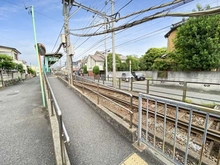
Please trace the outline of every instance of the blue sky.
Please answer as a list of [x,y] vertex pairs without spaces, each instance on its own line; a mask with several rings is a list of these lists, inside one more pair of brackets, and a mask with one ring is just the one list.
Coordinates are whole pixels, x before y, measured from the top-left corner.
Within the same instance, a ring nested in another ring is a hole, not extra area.
[[[22,53],[19,57],[20,60],[24,60],[28,62],[28,64],[37,65],[37,59],[34,47],[34,38],[32,20],[29,10],[25,10],[24,5],[28,7],[33,5],[35,10],[35,19],[37,35],[37,41],[44,44],[48,53],[54,52],[60,44],[60,38],[58,38],[60,32],[63,24],[62,5],[61,0],[0,0],[0,45],[13,47],[17,49]],[[115,40],[116,52],[125,55],[136,55],[139,57],[145,53],[150,47],[166,47],[167,42],[164,36],[169,30],[171,25],[181,20],[181,18],[167,17],[162,18],[147,22],[129,29],[116,32]],[[98,50],[100,51],[104,51],[104,35],[89,38],[85,37],[80,37],[71,36],[71,43],[74,44],[75,50],[75,54],[72,61],[75,61],[81,59],[85,56],[93,53]],[[104,20],[98,16],[81,9],[70,19],[70,29],[76,29],[103,22]],[[120,12],[121,17],[134,12],[153,6],[168,2],[171,2],[168,0],[134,0],[124,8]],[[189,12],[193,10],[198,3],[204,6],[208,4],[212,7],[218,6],[220,2],[219,0],[194,0],[194,1],[170,11],[171,12]],[[105,0],[77,0],[76,2],[103,12],[106,10],[107,14],[111,14],[110,1],[104,8]],[[145,17],[161,10],[156,10],[120,21],[115,24],[115,27]],[[124,5],[131,0],[115,0],[115,12],[124,6]],[[74,31],[74,33],[82,34],[95,32],[98,28],[93,28],[85,31]],[[111,50],[112,47],[111,34],[107,34],[107,49]],[[65,53],[60,63],[64,64],[66,58]],[[78,8],[73,6],[71,12],[73,12]],[[104,30],[102,26],[99,30],[100,31]],[[136,39],[140,37],[144,37],[140,40]],[[64,51],[61,48],[61,53]]]

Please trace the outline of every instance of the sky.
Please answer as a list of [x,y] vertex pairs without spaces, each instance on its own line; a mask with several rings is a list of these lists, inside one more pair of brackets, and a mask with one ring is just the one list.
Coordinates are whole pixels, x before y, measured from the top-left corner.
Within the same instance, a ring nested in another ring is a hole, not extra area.
[[[35,45],[32,18],[29,7],[33,5],[34,7],[34,11],[36,30],[37,42],[45,45],[47,53],[51,53],[56,51],[61,41],[60,34],[64,33],[62,28],[64,21],[62,0],[0,0],[0,45],[15,48],[22,53],[19,56],[19,60],[25,60],[28,65],[33,65],[37,66],[37,58],[34,46]],[[172,24],[179,22],[183,18],[177,17],[165,17],[156,19],[128,29],[115,32],[115,45],[116,53],[125,55],[135,55],[141,58],[149,48],[156,47],[158,48],[167,46],[167,41],[164,35],[169,31]],[[89,37],[79,37],[71,35],[70,40],[74,47],[75,53],[73,57],[73,62],[81,59],[85,56],[94,54],[97,51],[105,51],[105,40],[106,42],[106,49],[112,51],[112,43],[111,34],[103,35]],[[79,7],[73,6],[70,12],[75,14],[70,18],[69,27],[72,33],[85,34],[104,31],[104,27],[92,28],[85,30],[72,31],[73,30],[105,22],[103,18],[91,12],[81,9],[75,12]],[[120,17],[154,6],[173,1],[171,0],[114,0],[115,4],[115,12],[120,12]],[[108,15],[111,15],[111,4],[109,0],[75,0],[83,5],[99,11]],[[219,6],[220,0],[195,0],[191,2],[178,7],[169,11],[170,12],[190,12],[196,8],[196,4],[200,4],[203,6],[209,5],[213,7]],[[160,9],[133,16],[115,23],[115,27],[141,19],[144,17],[149,16],[165,9],[165,8]],[[62,59],[55,65],[64,65],[67,56],[61,47],[60,53],[64,53]],[[108,3],[105,6],[105,1]],[[130,3],[126,5],[129,1]]]

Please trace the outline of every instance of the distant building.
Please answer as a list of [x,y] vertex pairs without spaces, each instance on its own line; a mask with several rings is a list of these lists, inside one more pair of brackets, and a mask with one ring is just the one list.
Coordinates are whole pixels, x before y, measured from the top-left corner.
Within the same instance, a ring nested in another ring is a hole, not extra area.
[[95,55],[89,55],[87,59],[87,67],[88,75],[91,75],[89,76],[93,75],[93,67],[95,66],[99,66],[100,73],[101,72],[105,71],[104,70],[104,61],[105,59],[103,55],[98,53],[93,54]]
[[12,56],[13,61],[17,63],[18,59],[18,55],[21,54],[17,49],[12,47],[2,46],[0,44],[0,54],[5,54],[10,56],[11,58]]
[[[105,74],[105,70],[104,65],[106,56],[105,51],[96,51],[94,55],[90,55],[86,56],[81,60],[73,62],[73,71],[74,71],[78,68],[79,68],[81,69],[77,71],[80,71],[83,67],[85,64],[87,67],[88,74],[89,76],[93,76],[94,74],[93,75],[93,70],[94,66],[99,66],[100,74]],[[121,60],[122,64],[124,62],[126,62],[127,57],[122,55],[123,54],[119,54],[119,56]]]
[[119,58],[121,59],[121,63],[125,63],[127,59],[127,57],[121,54],[119,54]]
[[172,26],[169,32],[165,34],[165,38],[169,39],[167,41],[167,48],[168,52],[170,52],[174,50],[175,48],[174,44],[174,40],[176,37],[178,27],[179,27],[185,23],[185,20],[181,21],[175,24],[172,24]]
[[18,59],[17,64],[22,64],[23,65],[24,73],[27,74],[28,74],[28,69],[27,62],[23,60],[19,60]]

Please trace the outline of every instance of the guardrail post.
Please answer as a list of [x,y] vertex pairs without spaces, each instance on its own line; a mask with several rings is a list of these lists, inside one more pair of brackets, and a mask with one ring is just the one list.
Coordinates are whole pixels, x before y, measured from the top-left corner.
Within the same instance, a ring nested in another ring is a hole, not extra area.
[[63,138],[62,123],[62,117],[60,114],[58,119],[59,131],[59,136],[61,153],[62,164],[66,163],[65,162],[64,158],[65,159],[63,152],[64,153]]
[[85,89],[84,88],[85,83],[84,85],[84,79],[81,79],[83,88],[83,94]]
[[51,116],[54,116],[53,105],[54,102],[52,98],[50,98],[51,111]]
[[138,145],[141,146],[141,141],[142,127],[142,121],[141,123],[142,119],[142,96],[140,92],[139,94],[138,109]]
[[147,80],[146,93],[149,94],[149,80]]
[[97,94],[98,92],[97,97],[97,104],[99,104],[99,84],[97,84]]
[[119,89],[121,89],[121,78],[119,78]]
[[184,82],[183,89],[182,101],[185,102],[187,89],[187,82]]
[[133,91],[133,78],[130,78],[131,82],[130,81],[131,85],[131,89],[129,90]]
[[[133,107],[132,109],[133,103],[133,96],[131,96],[130,99],[130,108],[131,112],[133,112]],[[133,122],[133,114],[134,113],[130,113],[130,128],[132,128]]]

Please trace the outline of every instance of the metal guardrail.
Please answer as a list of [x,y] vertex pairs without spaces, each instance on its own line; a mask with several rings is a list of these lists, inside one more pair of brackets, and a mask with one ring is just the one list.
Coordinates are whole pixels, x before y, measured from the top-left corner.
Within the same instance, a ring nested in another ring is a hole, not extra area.
[[[202,145],[198,164],[201,165],[202,163],[203,156],[207,135],[209,121],[209,117],[210,115],[214,116],[218,116],[220,119],[220,111],[212,109],[194,105],[182,102],[171,100],[163,98],[150,95],[144,94],[139,93],[139,101],[138,108],[139,106],[138,115],[138,143],[140,146],[142,142],[143,143],[158,151],[167,158],[174,163],[177,164],[177,162],[175,159],[176,148],[177,140],[177,129],[179,126],[178,120],[179,112],[179,108],[183,108],[189,110],[189,120],[187,133],[186,138],[186,142],[185,155],[183,156],[184,160],[184,165],[188,164],[187,163],[188,154],[189,150],[189,144],[192,143],[190,139],[191,135],[192,122],[193,114],[194,112],[205,115],[205,121],[203,127],[204,132],[201,147]],[[175,121],[173,143],[172,152],[172,156],[169,156],[165,151],[166,138],[167,122],[167,105],[171,105],[177,108],[175,113],[176,119]],[[162,134],[163,134],[162,139],[162,149],[158,149],[155,144],[157,136],[157,122],[158,106],[157,108],[158,103],[163,103],[164,105],[163,131]],[[153,101],[154,103],[154,122],[150,121],[149,116],[149,101]],[[143,112],[142,114],[143,108],[147,109],[146,110],[146,117],[147,118],[143,119]],[[149,132],[149,124],[153,124],[153,131]],[[153,140],[152,144],[149,140],[149,133],[153,139]],[[217,165],[219,165],[219,162],[220,156],[218,156]],[[144,102],[146,103],[146,107],[142,107]],[[144,127],[142,121],[146,121],[146,122]],[[146,129],[146,134],[144,130],[144,129]]]
[[[202,104],[209,106],[214,106],[214,103],[220,103],[219,99],[212,99],[190,95],[189,93],[187,96],[187,92],[193,91],[194,87],[203,86],[208,89],[209,88],[213,88],[211,89],[212,91],[215,86],[219,86],[220,89],[220,83],[197,82],[179,81],[152,79],[147,79],[146,78],[145,83],[140,83],[137,81],[133,80],[131,81],[128,77],[129,81],[128,82],[122,83],[122,78],[118,77],[117,78],[117,88],[120,89],[126,89],[130,91],[135,91],[144,93],[148,94],[152,93],[155,95],[165,97],[173,99],[180,100],[184,102],[191,102],[195,103],[190,99],[194,99],[196,101],[195,104],[200,104],[202,103],[198,103],[202,101],[207,102]],[[170,86],[178,89],[178,93],[175,93],[166,91],[162,91],[158,89],[152,89],[154,86],[154,88],[158,86],[156,85],[161,85],[160,84],[162,85],[158,87],[167,88],[165,87]],[[112,84],[112,78],[110,77],[107,82],[105,79],[97,79],[98,82],[102,82],[104,84]],[[198,93],[202,92],[202,91],[195,88],[199,91]],[[160,82],[155,84],[154,83],[154,82]]]
[[65,143],[67,143],[67,145],[70,141],[70,139],[65,126],[62,119],[62,113],[56,99],[52,89],[48,80],[47,76],[44,74],[46,86],[48,94],[48,98],[50,101],[51,109],[50,109],[52,117],[53,116],[55,115],[54,112],[56,113],[57,121],[58,121],[59,133],[59,139],[61,150],[61,152],[62,164],[66,164],[65,151]]
[[116,105],[122,108],[126,111],[129,112],[130,116],[130,128],[132,128],[133,122],[133,112],[132,108],[133,100],[133,96],[132,94],[115,88],[104,85],[101,85],[107,89],[117,92],[121,93],[128,96],[129,98],[130,96],[130,109],[127,108],[119,104],[112,100],[101,94],[99,89],[100,87],[99,81],[98,83],[93,80],[87,79],[81,76],[76,76],[75,74],[74,79],[74,84],[78,81],[87,82],[91,83],[96,84],[97,88],[97,91],[92,90],[87,87],[85,87],[87,86],[82,84],[84,83],[81,83],[77,84],[83,88],[83,92],[84,94],[84,89],[90,90],[92,92],[96,94],[97,94],[97,104],[101,103],[99,101],[99,97],[101,97],[109,101],[114,103]]

